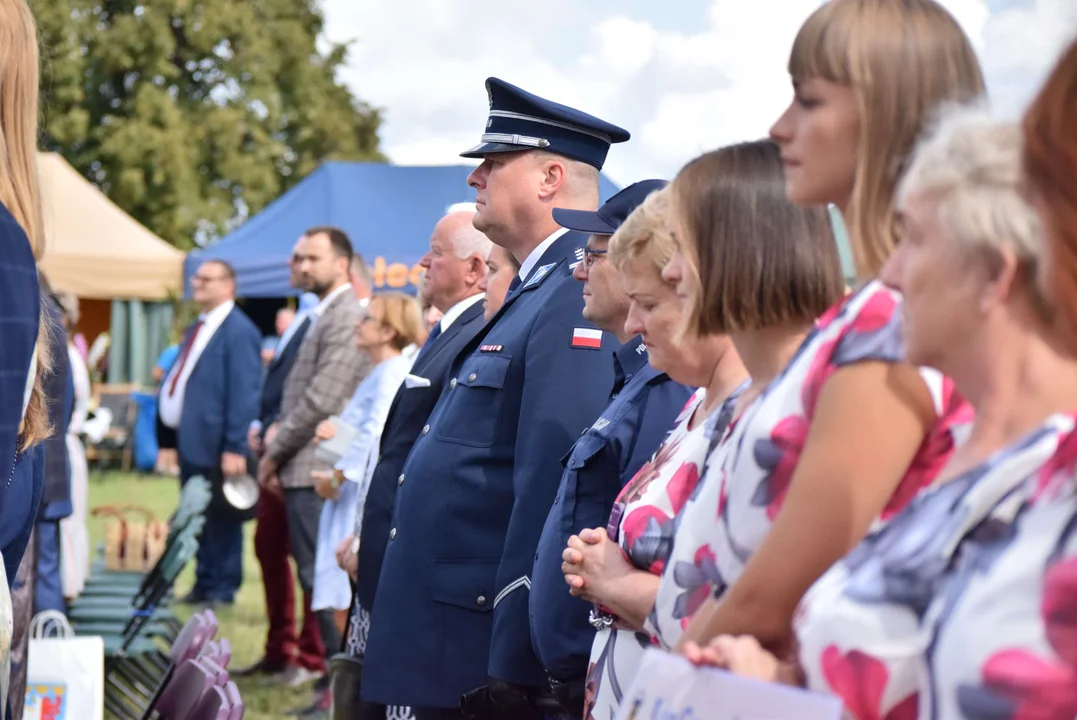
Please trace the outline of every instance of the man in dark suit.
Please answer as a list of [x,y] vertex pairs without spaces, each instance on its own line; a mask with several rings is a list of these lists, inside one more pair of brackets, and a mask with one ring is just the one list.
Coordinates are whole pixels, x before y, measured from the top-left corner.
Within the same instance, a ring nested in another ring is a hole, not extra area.
[[226,502],[222,494],[223,478],[247,473],[247,431],[258,414],[259,384],[262,370],[259,330],[235,304],[235,271],[224,261],[210,260],[203,263],[192,277],[192,299],[202,308],[199,318],[186,330],[179,355],[161,386],[158,410],[159,445],[163,450],[177,449],[182,483],[199,474],[210,480],[214,495],[207,513],[197,558],[196,583],[186,601],[231,604],[242,581],[242,516]]
[[[410,451],[443,389],[449,365],[458,352],[484,325],[482,293],[478,286],[485,274],[485,263],[492,243],[472,225],[473,211],[459,211],[448,214],[435,226],[428,251],[419,263],[424,267],[423,297],[443,314],[416,358],[409,377],[396,393],[382,432],[378,463],[373,473],[365,503],[358,555],[358,583],[349,626],[348,649],[354,656],[363,657],[383,556],[390,532],[394,500],[403,480],[401,472]],[[385,709],[367,707],[362,717],[386,717]],[[407,715],[400,711],[394,717]]]
[[521,261],[521,270],[501,309],[451,363],[447,385],[402,469],[366,650],[362,695],[367,701],[412,706],[418,719],[472,716],[526,720],[545,717],[539,705],[549,695],[547,675],[532,649],[528,616],[530,576],[538,539],[562,477],[561,459],[606,406],[613,381],[612,352],[618,340],[582,318],[583,299],[571,268],[583,259],[585,235],[559,227],[551,214],[554,207],[594,211],[598,206],[598,177],[611,143],[628,140],[627,131],[579,111],[542,99],[493,77],[486,82],[491,111],[480,144],[463,155],[484,159],[468,180],[478,193],[474,226]]
[[[297,635],[295,612],[294,581],[290,560],[291,552],[287,529],[287,517],[282,496],[271,492],[260,495],[254,541],[255,553],[261,569],[265,595],[268,626],[264,655],[251,666],[232,673],[240,677],[276,673],[275,681],[293,686],[319,672],[323,665],[325,652],[317,622],[309,611],[304,614],[304,622]],[[262,386],[258,419],[250,425],[248,444],[256,462],[264,453],[265,432],[279,416],[285,381],[298,354],[300,346],[312,323],[313,306],[300,310],[282,333],[266,370]],[[291,288],[305,289],[292,254],[289,263]]]

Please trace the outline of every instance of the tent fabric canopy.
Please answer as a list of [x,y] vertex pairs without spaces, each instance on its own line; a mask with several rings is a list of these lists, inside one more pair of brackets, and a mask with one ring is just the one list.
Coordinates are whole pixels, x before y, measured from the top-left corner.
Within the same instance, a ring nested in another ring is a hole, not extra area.
[[[474,166],[402,166],[356,162],[327,162],[225,238],[188,256],[183,273],[189,279],[201,262],[211,259],[226,260],[236,271],[240,297],[282,297],[297,294],[289,285],[288,260],[297,239],[312,226],[331,225],[343,229],[371,268],[376,289],[399,289],[413,294],[420,273],[417,264],[428,248],[432,228],[453,203],[474,201],[475,193],[465,182]],[[603,201],[619,190],[603,175],[600,181],[600,195]]]
[[72,292],[83,298],[161,300],[178,291],[182,276],[183,253],[151,232],[110,201],[100,190],[82,176],[57,153],[39,153],[39,170],[43,203],[46,244],[42,267],[53,289]]

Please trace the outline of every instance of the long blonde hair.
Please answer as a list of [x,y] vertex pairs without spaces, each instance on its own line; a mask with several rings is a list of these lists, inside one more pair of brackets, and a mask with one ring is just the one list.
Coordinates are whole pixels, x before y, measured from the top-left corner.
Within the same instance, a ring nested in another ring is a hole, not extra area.
[[985,94],[982,71],[970,41],[952,15],[934,0],[831,0],[818,9],[800,29],[792,49],[787,69],[795,83],[818,77],[850,88],[855,92],[861,118],[858,154],[853,193],[845,218],[858,271],[863,277],[877,274],[895,245],[894,198],[896,187],[914,145],[937,106],[944,101],[967,102]]
[[[8,209],[27,235],[34,256],[39,262],[44,253],[44,225],[38,173],[37,150],[39,74],[39,56],[36,27],[33,16],[25,0],[0,0],[0,200]],[[42,297],[41,322],[36,345],[37,370],[34,385],[20,431],[23,450],[46,437],[50,432],[43,381],[51,366],[48,345],[49,322]]]

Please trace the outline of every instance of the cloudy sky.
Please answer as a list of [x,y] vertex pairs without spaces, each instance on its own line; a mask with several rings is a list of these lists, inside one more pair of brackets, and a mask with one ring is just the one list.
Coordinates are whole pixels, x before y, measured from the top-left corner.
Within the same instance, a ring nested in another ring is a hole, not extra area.
[[[785,66],[793,36],[818,0],[323,0],[329,40],[353,42],[344,79],[360,97],[385,111],[381,145],[392,161],[402,164],[445,164],[463,162],[456,154],[476,143],[486,120],[485,78],[494,75],[548,98],[583,109],[631,130],[632,140],[611,150],[605,172],[621,185],[646,177],[668,177],[698,152],[731,142],[761,137],[789,100],[790,92]],[[981,56],[994,104],[1002,113],[1019,114],[1064,44],[1077,34],[1077,0],[942,0],[967,31]]]

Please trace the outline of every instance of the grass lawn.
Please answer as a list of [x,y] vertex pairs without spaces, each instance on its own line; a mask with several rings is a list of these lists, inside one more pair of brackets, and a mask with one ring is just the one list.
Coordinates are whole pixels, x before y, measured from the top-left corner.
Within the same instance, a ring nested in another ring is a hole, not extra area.
[[[254,556],[253,539],[254,521],[245,525],[244,564],[244,580],[234,606],[215,610],[220,622],[218,637],[227,637],[233,648],[231,667],[243,667],[257,660],[264,647],[267,626],[260,568]],[[178,481],[174,479],[114,472],[92,472],[90,477],[89,506],[135,504],[144,506],[153,511],[159,519],[165,520],[176,507],[178,500]],[[269,720],[283,717],[285,711],[307,703],[311,697],[309,685],[298,690],[264,684],[260,680],[243,681],[238,683],[245,703],[247,720]],[[103,542],[105,517],[88,519],[92,548]],[[184,595],[194,583],[193,563],[182,574],[174,592],[177,597]],[[183,617],[189,615],[191,609],[177,605],[177,612]],[[302,608],[297,606],[297,618],[301,618]],[[297,586],[297,599],[302,597]]]

